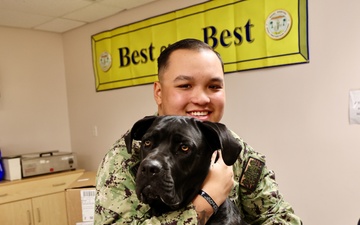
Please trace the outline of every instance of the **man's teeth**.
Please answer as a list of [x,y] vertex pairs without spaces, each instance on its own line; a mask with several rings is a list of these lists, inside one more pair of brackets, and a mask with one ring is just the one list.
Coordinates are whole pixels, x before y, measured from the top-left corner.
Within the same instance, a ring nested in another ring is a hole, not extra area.
[[191,115],[196,116],[204,116],[208,115],[208,112],[191,112]]

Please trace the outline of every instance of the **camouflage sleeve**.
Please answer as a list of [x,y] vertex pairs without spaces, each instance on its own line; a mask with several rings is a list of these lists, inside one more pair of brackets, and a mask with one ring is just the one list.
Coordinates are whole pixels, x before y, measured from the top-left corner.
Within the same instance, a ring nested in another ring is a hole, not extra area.
[[267,168],[265,162],[265,157],[256,152],[248,145],[236,135],[234,134],[244,148],[234,166],[234,175],[237,182],[235,192],[240,196],[236,196],[235,202],[241,210],[244,217],[245,221],[252,225],[301,225],[302,223],[299,217],[295,215],[291,205],[284,200],[278,189],[274,173]]
[[197,224],[197,215],[192,204],[181,210],[166,213],[158,217],[152,216],[151,217],[149,205],[139,202],[135,192],[135,178],[131,169],[138,163],[138,155],[134,146],[133,154],[128,154],[125,145],[124,138],[121,139],[115,143],[112,149],[111,148],[100,164],[97,174],[96,189],[94,225],[113,224],[119,225],[122,224],[150,224],[154,225],[167,224],[189,224],[187,225]]

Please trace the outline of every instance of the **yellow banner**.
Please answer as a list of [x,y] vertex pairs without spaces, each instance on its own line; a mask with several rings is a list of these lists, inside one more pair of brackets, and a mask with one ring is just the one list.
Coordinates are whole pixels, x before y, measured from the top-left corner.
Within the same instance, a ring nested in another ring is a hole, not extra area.
[[92,51],[96,85],[96,90],[100,91],[150,83],[157,81],[157,58],[163,49],[172,43],[185,38],[196,38],[202,40],[212,46],[223,58],[226,73],[230,72],[308,62],[307,5],[307,0],[213,0],[207,2],[165,14],[96,34],[92,36]]

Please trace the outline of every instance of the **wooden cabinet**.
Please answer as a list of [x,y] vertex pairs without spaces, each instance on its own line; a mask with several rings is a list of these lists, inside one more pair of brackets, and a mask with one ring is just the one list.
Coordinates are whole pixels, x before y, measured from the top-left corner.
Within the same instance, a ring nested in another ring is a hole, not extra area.
[[18,201],[0,205],[0,224],[13,225],[17,224],[22,225],[32,225],[33,223],[32,208],[31,200],[21,200],[23,201]]
[[34,225],[67,225],[67,214],[65,198],[65,192],[59,192],[61,193],[52,194],[44,196],[38,197],[32,199],[33,211]]
[[6,181],[0,182],[0,224],[13,225],[67,225],[67,215],[65,193],[65,189],[79,177],[83,174],[84,170],[75,170],[77,171],[72,171],[24,179],[17,181]]

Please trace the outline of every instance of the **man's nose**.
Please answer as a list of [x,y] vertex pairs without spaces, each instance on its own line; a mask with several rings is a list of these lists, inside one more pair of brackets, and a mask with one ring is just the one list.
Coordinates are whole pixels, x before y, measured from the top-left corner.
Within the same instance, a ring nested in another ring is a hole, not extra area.
[[208,103],[210,102],[210,98],[207,92],[205,91],[207,90],[199,89],[194,89],[193,93],[192,94],[191,102],[195,104],[203,105]]

